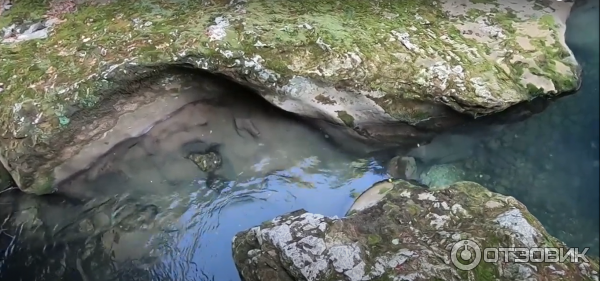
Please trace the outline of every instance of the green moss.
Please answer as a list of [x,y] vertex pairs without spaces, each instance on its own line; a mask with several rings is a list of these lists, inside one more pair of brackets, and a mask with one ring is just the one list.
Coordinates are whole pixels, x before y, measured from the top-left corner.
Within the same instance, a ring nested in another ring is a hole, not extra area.
[[[57,26],[48,39],[29,41],[14,45],[0,45],[0,81],[11,87],[0,96],[0,128],[13,133],[22,131],[33,140],[28,143],[47,142],[59,134],[80,124],[69,108],[74,106],[86,109],[92,109],[103,103],[110,87],[117,85],[118,79],[103,82],[96,75],[110,67],[131,59],[142,64],[171,61],[184,53],[204,56],[212,59],[211,70],[248,75],[233,66],[237,59],[258,55],[264,59],[263,66],[280,74],[279,84],[285,83],[286,79],[297,74],[332,83],[351,76],[359,90],[378,90],[387,94],[384,98],[374,99],[389,115],[413,124],[431,116],[418,103],[440,94],[414,83],[423,68],[417,59],[430,58],[437,55],[410,51],[391,35],[393,31],[408,34],[411,42],[427,52],[432,50],[442,58],[454,55],[447,62],[452,65],[462,65],[465,69],[466,80],[476,77],[498,78],[501,88],[497,94],[501,95],[504,89],[514,89],[516,84],[513,74],[522,75],[522,67],[508,75],[491,60],[474,61],[472,57],[484,57],[492,52],[489,46],[464,37],[436,2],[415,0],[374,2],[353,0],[344,2],[311,0],[303,1],[248,1],[244,16],[228,11],[222,0],[206,6],[200,1],[182,1],[148,0],[143,1],[114,1],[102,6],[80,4],[75,13],[64,15],[64,22]],[[44,13],[49,1],[17,0],[14,6],[0,18],[0,27],[28,19],[40,19]],[[499,11],[489,15],[471,8],[467,13],[468,17],[482,16],[493,17],[493,21],[508,31],[507,47],[514,47],[511,21],[515,19],[511,11]],[[36,109],[44,118],[39,124],[23,126],[18,121],[24,116],[13,112],[12,106],[33,101],[39,105]],[[217,16],[228,15],[230,25],[222,42],[210,42],[206,32]],[[577,81],[556,71],[556,66],[549,62],[542,71],[560,90],[573,88]],[[546,57],[550,61],[568,57],[564,48],[555,46],[545,46]],[[360,57],[360,65],[345,66],[350,54]],[[348,125],[354,124],[354,119],[346,113],[339,112],[340,119]],[[540,24],[551,26],[550,19],[539,18]],[[465,99],[475,92],[469,87],[463,94]],[[97,118],[98,112],[85,114],[86,118]],[[421,16],[428,24],[417,22],[415,15]],[[335,70],[331,75],[319,75],[326,70]],[[234,56],[226,57],[221,54],[229,50]],[[480,0],[477,3],[495,3],[494,1]],[[440,40],[446,35],[452,40]],[[456,88],[452,81],[448,88]]]
[[551,29],[555,29],[557,25],[555,21],[554,16],[550,14],[544,14],[546,15],[542,15],[538,20],[538,23],[543,27]]
[[4,11],[0,17],[0,29],[8,26],[14,23],[19,23],[31,20],[41,19],[47,10],[47,6],[49,1],[37,0],[20,0],[9,9],[8,11]]
[[345,125],[351,128],[353,128],[355,124],[354,123],[354,118],[349,114],[345,111],[337,111],[338,117],[339,118],[343,121]]
[[260,224],[261,228],[269,228],[275,225],[274,224],[272,221],[266,221]]
[[539,88],[534,85],[530,83],[529,82],[526,86],[529,96],[534,97],[539,96],[545,94],[545,90],[543,88]]
[[415,217],[421,213],[422,209],[419,205],[415,204],[413,203],[415,202],[410,202],[405,205],[407,206],[405,206],[409,213],[412,217]]
[[37,174],[35,180],[31,179],[25,179],[28,180],[32,183],[30,189],[28,190],[30,193],[40,195],[53,193],[54,191],[54,176],[50,175]]
[[402,212],[399,206],[396,205],[392,203],[385,203],[382,207],[387,218],[388,217],[397,217]]
[[372,246],[375,245],[379,244],[382,240],[382,239],[379,235],[375,234],[371,234],[367,236],[368,244]]
[[500,275],[494,263],[488,263],[484,261],[483,261],[477,265],[473,270],[472,268],[472,272],[474,276],[474,280],[481,281],[492,281],[497,280],[497,276],[499,276]]
[[526,211],[522,212],[523,216],[530,225],[535,226],[539,225],[539,222],[536,217],[531,214],[530,212]]

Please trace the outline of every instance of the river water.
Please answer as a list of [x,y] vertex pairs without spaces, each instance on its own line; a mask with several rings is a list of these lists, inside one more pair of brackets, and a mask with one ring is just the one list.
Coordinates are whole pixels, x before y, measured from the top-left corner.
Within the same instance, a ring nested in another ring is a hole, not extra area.
[[[4,249],[0,269],[0,280],[201,280],[238,281],[239,277],[231,257],[231,239],[237,233],[281,214],[302,208],[329,216],[342,216],[353,202],[353,197],[387,176],[382,164],[360,153],[350,153],[334,143],[326,133],[280,112],[241,100],[223,104],[196,103],[187,105],[166,121],[157,125],[145,136],[128,142],[116,148],[109,162],[103,162],[87,174],[81,175],[62,188],[69,196],[34,197],[13,192],[1,194],[0,202],[11,214],[0,235],[0,249]],[[457,152],[456,146],[464,146],[464,153],[456,157],[443,157],[430,161],[419,160],[419,165],[426,165],[420,179],[434,187],[460,180],[474,180],[495,191],[515,197],[525,203],[551,233],[574,247],[590,247],[590,253],[598,255],[599,202],[598,63],[598,38],[588,34],[598,34],[598,14],[590,7],[569,22],[568,41],[584,69],[584,82],[578,94],[560,99],[542,113],[522,122],[494,129],[493,137],[481,137],[481,133],[439,138],[438,145]]]

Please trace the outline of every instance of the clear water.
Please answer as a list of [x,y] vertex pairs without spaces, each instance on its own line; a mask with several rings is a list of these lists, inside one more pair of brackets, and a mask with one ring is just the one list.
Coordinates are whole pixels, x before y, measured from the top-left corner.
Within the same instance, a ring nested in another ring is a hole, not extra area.
[[[354,156],[340,149],[327,134],[281,112],[240,96],[218,102],[200,102],[188,104],[164,121],[155,125],[145,136],[125,142],[117,147],[90,170],[60,187],[55,202],[43,202],[44,198],[22,198],[18,203],[18,211],[12,222],[26,222],[20,241],[4,265],[4,278],[14,280],[22,273],[25,256],[44,254],[52,258],[34,263],[40,270],[36,273],[21,278],[32,281],[46,270],[51,277],[72,272],[74,279],[107,280],[138,280],[240,280],[231,256],[231,241],[235,234],[285,213],[301,209],[332,216],[343,216],[353,202],[352,194],[362,192],[376,182],[386,178],[383,168],[370,159]],[[222,164],[212,172],[204,171],[188,157],[191,152],[218,152]],[[201,83],[187,81],[183,86],[190,91],[202,91]],[[51,249],[41,240],[59,244]],[[30,222],[39,217],[39,223]]]
[[[2,225],[5,230],[0,236],[1,249],[5,248],[0,280],[63,280],[57,276],[72,280],[240,280],[231,257],[231,239],[237,233],[281,214],[301,208],[326,215],[342,216],[354,200],[350,194],[361,192],[386,176],[382,166],[371,159],[349,154],[330,142],[327,135],[288,118],[247,106],[242,103],[223,108],[207,107],[185,112],[157,133],[126,149],[118,150],[118,157],[103,169],[107,176],[78,178],[67,189],[74,197],[67,199],[57,196],[40,198],[10,193],[0,195],[0,205],[17,209],[11,218],[12,222],[25,222],[22,227],[12,228]],[[424,179],[433,184],[466,179],[478,182],[495,191],[513,196],[525,203],[551,233],[575,247],[591,247],[591,253],[598,255],[599,201],[599,138],[598,39],[588,34],[598,34],[598,13],[597,7],[584,9],[569,23],[569,43],[584,68],[584,82],[579,93],[558,100],[542,113],[522,122],[495,129],[493,135],[482,138],[480,133],[467,136],[475,139],[473,153],[447,163],[438,163],[423,173]],[[201,136],[205,142],[222,144],[223,165],[207,184],[207,175],[175,148],[190,140],[190,135]],[[251,119],[261,137],[254,138],[249,129],[241,133],[235,127],[235,117]],[[182,129],[181,124],[206,118],[208,125]]]
[[[435,166],[424,176],[427,182],[443,185],[456,180],[470,180],[478,182],[494,191],[515,197],[526,205],[531,212],[538,218],[549,232],[572,247],[590,247],[589,253],[597,256],[599,252],[599,231],[600,226],[599,203],[599,96],[598,1],[590,1],[572,15],[568,23],[567,40],[577,59],[583,65],[583,85],[577,94],[562,98],[551,104],[545,111],[522,122],[505,126],[492,135],[473,134],[466,136],[474,140],[473,155],[467,159]],[[444,138],[441,145],[460,146],[467,142],[456,143]]]

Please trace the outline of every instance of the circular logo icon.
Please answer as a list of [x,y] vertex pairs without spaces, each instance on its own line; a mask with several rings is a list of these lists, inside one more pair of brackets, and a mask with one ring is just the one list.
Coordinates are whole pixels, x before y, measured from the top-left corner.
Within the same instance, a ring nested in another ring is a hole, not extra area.
[[454,244],[451,251],[451,260],[454,266],[461,270],[466,271],[474,269],[481,261],[481,249],[478,244],[473,241],[469,240],[461,240]]

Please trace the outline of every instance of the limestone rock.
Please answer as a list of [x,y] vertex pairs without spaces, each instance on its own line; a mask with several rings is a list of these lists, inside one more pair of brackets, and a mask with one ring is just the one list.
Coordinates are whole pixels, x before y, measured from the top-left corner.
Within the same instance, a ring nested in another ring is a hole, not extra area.
[[[345,218],[326,217],[301,210],[279,217],[236,235],[233,241],[233,256],[241,275],[246,281],[305,280],[598,280],[598,262],[591,259],[577,263],[517,263],[513,262],[479,263],[473,270],[461,270],[453,265],[452,253],[457,254],[465,240],[477,247],[566,247],[563,243],[550,236],[535,217],[516,199],[493,193],[473,182],[460,182],[446,189],[435,191],[420,188],[399,179],[380,201]],[[462,260],[454,259],[464,264],[471,260],[467,257]],[[471,251],[473,259],[478,255]]]
[[[356,134],[380,138],[384,136],[397,142],[404,137],[415,137],[414,127],[442,129],[466,121],[458,112],[478,116],[504,111],[511,106],[538,96],[552,96],[575,90],[578,86],[579,67],[564,41],[565,23],[572,3],[553,1],[493,1],[455,0],[429,1],[316,1],[250,0],[246,1],[191,1],[174,5],[161,1],[116,1],[99,6],[81,4],[75,12],[53,26],[47,38],[1,45],[0,94],[0,156],[20,188],[28,192],[47,193],[66,175],[53,170],[66,160],[78,155],[83,146],[94,140],[137,137],[143,129],[113,136],[116,119],[158,97],[134,91],[174,62],[221,74],[253,88],[272,103],[288,111],[328,119],[353,128]],[[17,1],[10,10],[3,12],[0,29],[22,22],[22,14],[44,14],[46,7]],[[88,157],[77,166],[85,169],[95,159]]]

